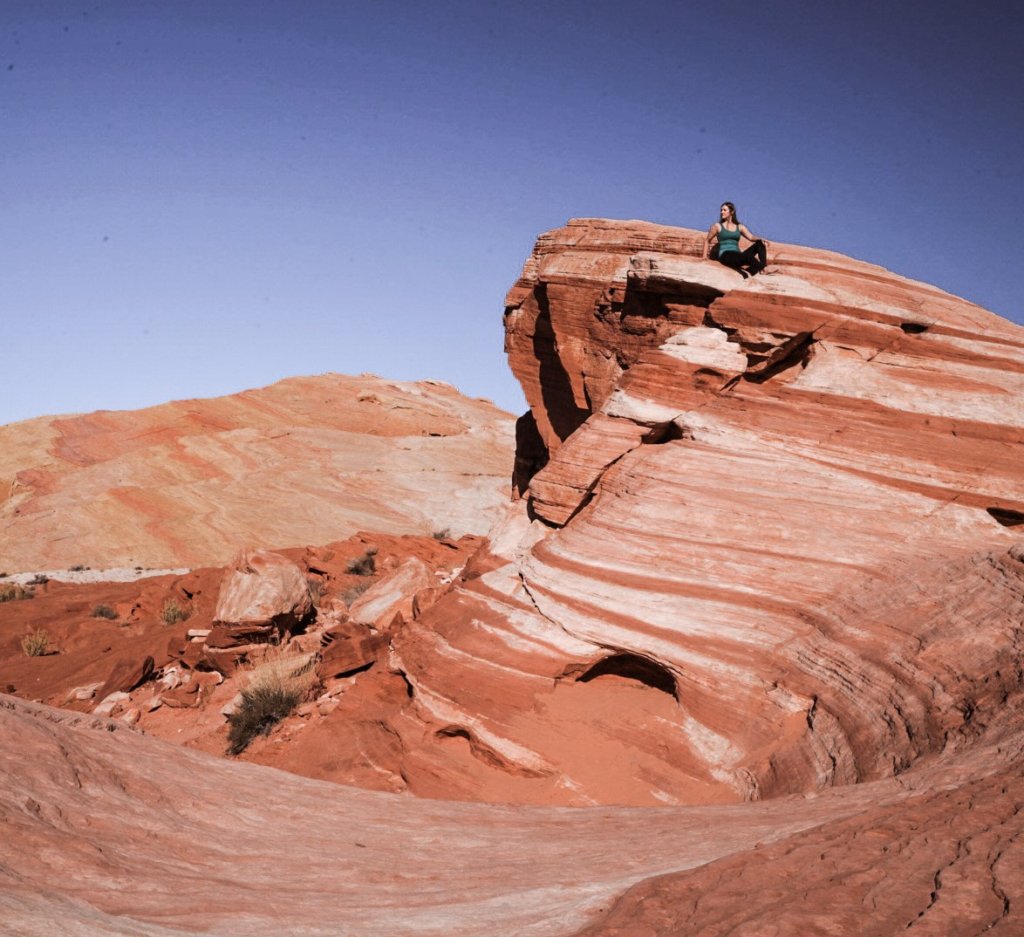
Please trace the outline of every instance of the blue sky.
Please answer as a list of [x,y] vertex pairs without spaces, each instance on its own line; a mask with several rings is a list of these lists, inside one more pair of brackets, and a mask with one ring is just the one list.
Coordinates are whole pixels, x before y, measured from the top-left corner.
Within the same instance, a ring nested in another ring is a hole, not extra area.
[[742,2],[319,2],[4,2],[0,5],[0,316],[7,341],[0,376],[0,424],[50,413],[141,407],[171,399],[229,393],[297,374],[370,371],[395,379],[437,378],[519,413],[525,406],[502,352],[502,301],[539,233],[580,216],[635,218],[702,228],[714,221],[721,200],[734,200],[747,226],[766,237],[838,250],[941,287],[1024,323],[1019,296],[1024,128],[1021,16],[1010,3]]

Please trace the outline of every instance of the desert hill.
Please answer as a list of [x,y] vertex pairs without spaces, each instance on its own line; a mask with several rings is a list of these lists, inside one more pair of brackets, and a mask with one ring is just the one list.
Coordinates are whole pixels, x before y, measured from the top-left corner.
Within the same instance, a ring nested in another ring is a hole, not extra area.
[[[336,532],[303,548],[275,536],[224,564],[122,585],[37,583],[33,597],[0,604],[0,690],[63,707],[63,711],[8,698],[0,709],[0,732],[23,743],[6,769],[1,901],[23,934],[41,914],[60,915],[72,933],[166,933],[539,934],[552,935],[1022,933],[1018,896],[1024,860],[1024,330],[965,301],[871,265],[822,250],[773,243],[766,272],[750,280],[701,257],[702,231],[584,218],[541,236],[505,303],[506,348],[531,408],[517,423],[513,495],[485,537],[430,537],[432,525]],[[284,654],[306,694],[298,708],[257,733],[241,754],[221,758],[242,689]],[[59,655],[19,656],[19,638],[31,622],[52,626]],[[115,618],[92,618],[106,587]],[[189,606],[189,619],[167,621],[170,602]]]
[[0,571],[13,573],[68,569],[74,566],[170,568],[223,565],[240,545],[322,544],[368,529],[391,533],[448,531],[456,535],[487,532],[494,510],[506,501],[513,443],[511,418],[487,401],[466,398],[449,385],[435,382],[401,383],[374,377],[332,374],[288,379],[268,387],[219,398],[179,401],[145,409],[29,420],[0,427]]

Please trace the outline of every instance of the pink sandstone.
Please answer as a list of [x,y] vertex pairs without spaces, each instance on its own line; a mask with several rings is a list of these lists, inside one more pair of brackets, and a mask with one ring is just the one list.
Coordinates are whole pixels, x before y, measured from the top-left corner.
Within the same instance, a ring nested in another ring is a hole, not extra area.
[[[1024,867],[1024,729],[1020,717],[1024,675],[1024,329],[933,288],[832,253],[775,243],[766,274],[750,281],[699,257],[702,232],[590,218],[542,236],[506,304],[506,348],[532,409],[516,426],[515,500],[450,585],[400,589],[403,610],[382,637],[331,599],[295,647],[318,652],[324,692],[243,755],[307,775],[304,779],[165,747],[122,723],[222,751],[223,708],[237,689],[233,676],[191,680],[195,709],[146,712],[147,685],[129,691],[119,725],[8,701],[0,707],[0,745],[12,753],[0,791],[0,905],[19,935],[56,916],[74,933],[301,933],[402,934],[896,934],[1021,933],[1019,888]],[[91,658],[52,693],[59,700],[102,675]],[[211,570],[175,581],[207,609]],[[305,562],[307,574],[342,583],[326,552]],[[147,624],[132,624],[133,662],[151,646]],[[16,664],[19,685],[58,663]],[[190,644],[183,627],[170,657],[188,667]],[[312,777],[378,789],[374,792],[321,784]]]
[[[1020,734],[1000,746],[979,747],[908,775],[808,796],[723,807],[557,809],[492,806],[405,798],[314,781],[169,745],[109,720],[63,712],[0,695],[0,747],[6,752],[0,789],[0,921],[10,937],[40,937],[51,934],[180,937],[198,932],[259,937],[285,933],[298,937],[342,933],[355,937],[514,935],[553,937],[580,933],[617,935],[801,933],[889,935],[913,925],[919,933],[964,937],[991,925],[993,934],[1018,934],[1024,824]],[[702,929],[674,926],[695,920]]]
[[701,233],[640,223],[583,220],[543,236],[507,301],[507,349],[531,407],[518,435],[533,442],[517,455],[519,514],[490,535],[505,550],[395,637],[392,664],[410,684],[413,700],[396,729],[407,746],[423,725],[435,727],[439,743],[421,770],[402,770],[411,789],[533,802],[657,804],[750,800],[892,776],[926,756],[974,744],[1020,699],[1024,568],[1015,547],[1024,529],[1024,330],[953,296],[839,255],[776,243],[767,273],[750,281],[699,256]]
[[507,495],[514,443],[511,418],[488,401],[468,399],[440,382],[402,383],[369,376],[328,375],[287,379],[272,386],[214,399],[178,401],[143,410],[41,418],[0,427],[0,571],[15,573],[82,566],[175,568],[225,564],[240,546],[271,547],[327,543],[366,529],[392,533],[485,533]]

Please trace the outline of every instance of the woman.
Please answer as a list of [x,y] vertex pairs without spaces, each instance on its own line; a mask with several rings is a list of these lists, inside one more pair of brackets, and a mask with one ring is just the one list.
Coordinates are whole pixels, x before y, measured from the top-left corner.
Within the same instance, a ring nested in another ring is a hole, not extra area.
[[[707,234],[705,249],[706,256],[712,257],[712,242],[717,242],[717,261],[741,273],[744,278],[755,275],[763,270],[767,263],[767,242],[754,237],[746,227],[737,220],[735,206],[730,202],[724,202],[720,209],[720,221],[712,225]],[[739,241],[741,236],[754,243],[742,251],[739,248]]]

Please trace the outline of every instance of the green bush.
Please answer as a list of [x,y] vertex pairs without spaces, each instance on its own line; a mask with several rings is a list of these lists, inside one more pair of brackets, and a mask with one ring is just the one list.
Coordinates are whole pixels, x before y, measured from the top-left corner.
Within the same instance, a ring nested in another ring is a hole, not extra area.
[[268,733],[274,725],[289,714],[299,702],[301,695],[298,691],[284,687],[256,686],[242,691],[242,700],[236,710],[229,716],[228,753],[234,755],[240,754],[256,736]]
[[103,618],[112,620],[118,617],[117,613],[111,606],[104,604],[99,604],[93,608],[91,615],[95,618]]
[[445,528],[440,530],[434,531],[432,534],[433,539],[438,540],[445,540],[450,538],[451,533],[450,528]]

